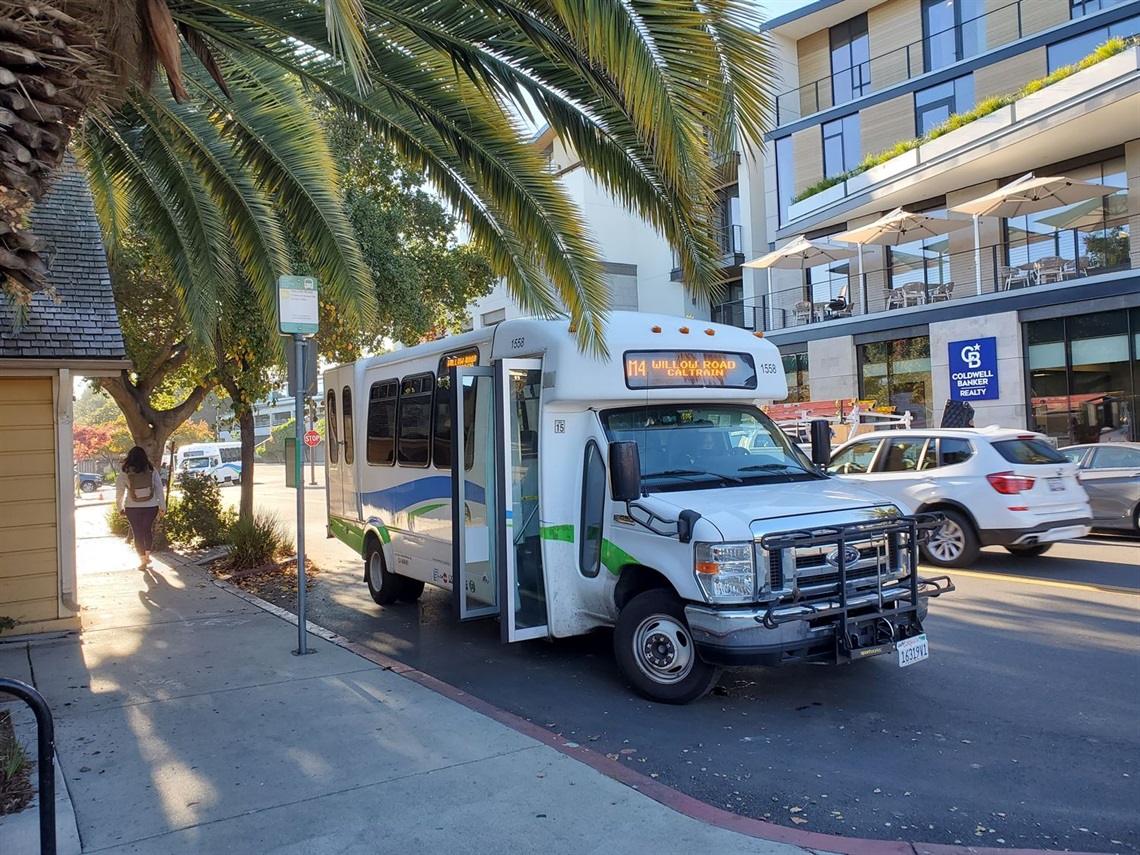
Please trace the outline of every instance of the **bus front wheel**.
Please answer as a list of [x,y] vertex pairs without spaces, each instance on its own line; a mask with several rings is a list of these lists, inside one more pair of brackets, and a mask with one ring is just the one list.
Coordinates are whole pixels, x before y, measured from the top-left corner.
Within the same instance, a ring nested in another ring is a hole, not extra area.
[[366,568],[365,575],[370,595],[375,602],[380,605],[389,605],[395,603],[400,595],[400,577],[391,574],[386,569],[381,546],[375,538],[369,540],[365,561]]
[[685,704],[700,698],[710,690],[719,678],[722,669],[705,662],[699,658],[685,618],[683,603],[670,591],[659,588],[641,593],[628,602],[619,614],[614,634],[615,656],[623,674],[637,692],[650,700],[674,704]]

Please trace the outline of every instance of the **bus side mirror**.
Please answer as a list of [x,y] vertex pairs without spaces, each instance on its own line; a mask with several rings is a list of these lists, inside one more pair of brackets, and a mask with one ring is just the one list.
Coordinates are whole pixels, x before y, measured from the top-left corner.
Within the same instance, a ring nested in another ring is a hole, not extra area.
[[614,441],[609,446],[609,461],[611,476],[611,490],[613,500],[627,503],[640,498],[641,489],[640,480],[640,458],[637,443],[633,441]]
[[830,438],[831,432],[830,423],[824,419],[813,419],[810,423],[811,449],[811,456],[812,462],[820,466],[825,466],[829,463],[831,445]]

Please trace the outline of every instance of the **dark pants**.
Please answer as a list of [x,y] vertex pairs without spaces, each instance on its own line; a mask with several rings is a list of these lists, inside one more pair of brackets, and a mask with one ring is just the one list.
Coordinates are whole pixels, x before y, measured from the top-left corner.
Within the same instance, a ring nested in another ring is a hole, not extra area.
[[153,538],[153,528],[158,512],[158,506],[125,508],[125,514],[130,525],[136,551],[140,556],[152,550]]

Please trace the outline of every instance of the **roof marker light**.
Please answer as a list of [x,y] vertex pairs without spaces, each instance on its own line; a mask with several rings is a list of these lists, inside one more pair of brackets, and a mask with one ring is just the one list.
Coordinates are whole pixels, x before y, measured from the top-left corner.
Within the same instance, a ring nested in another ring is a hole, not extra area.
[[683,334],[688,334],[690,331],[688,327],[684,326],[683,326],[679,328],[679,332]]
[[714,336],[716,334],[714,329],[708,327],[705,331],[706,335],[710,336]]
[[661,333],[663,329],[659,326],[654,326],[651,328],[651,332],[656,333]]

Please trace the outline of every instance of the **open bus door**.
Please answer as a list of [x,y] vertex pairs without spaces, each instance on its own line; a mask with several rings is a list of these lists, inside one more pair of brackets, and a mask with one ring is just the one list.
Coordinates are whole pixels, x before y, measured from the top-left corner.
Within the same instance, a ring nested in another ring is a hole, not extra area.
[[453,595],[460,620],[500,615],[504,642],[547,636],[548,620],[539,521],[538,450],[540,438],[540,398],[542,383],[541,359],[501,360],[491,367],[455,367],[452,384],[453,441],[452,472]]

